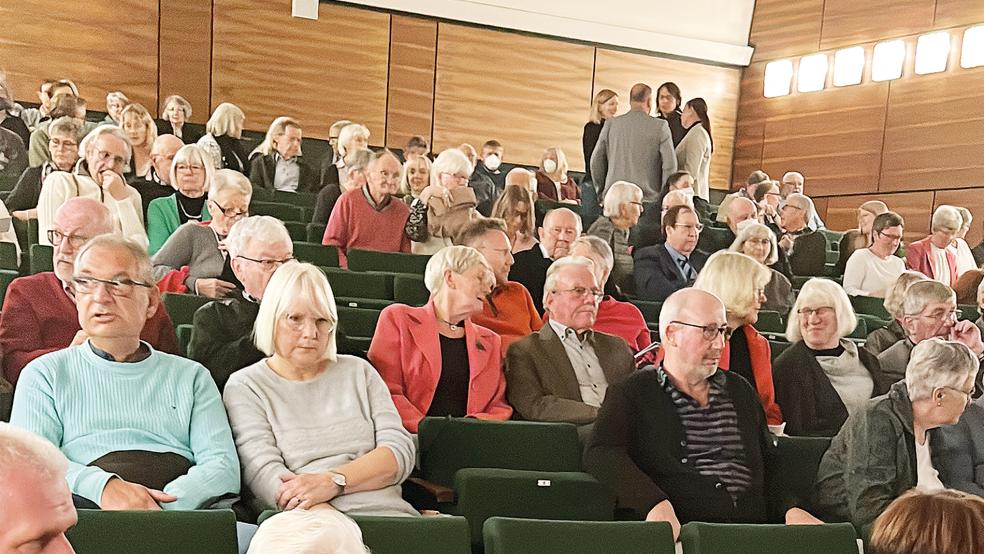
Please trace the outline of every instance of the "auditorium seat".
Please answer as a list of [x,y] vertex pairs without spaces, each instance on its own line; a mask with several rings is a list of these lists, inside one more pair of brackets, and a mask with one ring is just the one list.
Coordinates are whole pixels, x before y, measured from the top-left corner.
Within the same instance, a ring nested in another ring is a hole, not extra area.
[[773,363],[778,356],[793,344],[785,340],[769,340],[770,345],[771,349],[771,359]]
[[355,272],[376,271],[398,273],[411,273],[423,275],[425,268],[430,256],[391,252],[383,252],[355,249],[347,252],[348,269]]
[[388,274],[370,272],[358,273],[331,267],[322,267],[321,269],[325,274],[335,297],[350,297],[393,301],[394,296],[393,289],[393,276]]
[[779,477],[783,498],[778,500],[787,500],[810,512],[812,491],[819,466],[822,458],[831,443],[831,437],[801,437],[781,436],[776,438],[776,460],[777,468],[776,472]]
[[305,242],[299,241],[293,243],[293,255],[298,261],[305,262],[321,267],[339,267],[338,251],[336,247],[322,245],[320,241],[316,242]]
[[849,296],[852,305],[857,313],[862,314],[867,314],[875,316],[887,321],[894,319],[884,307],[884,299],[880,298],[864,296]]
[[302,221],[302,208],[293,205],[274,202],[260,202],[253,200],[250,204],[249,209],[250,215],[266,215],[274,217],[282,221]]
[[282,221],[292,241],[300,242],[305,240],[307,233],[306,224],[300,221]]
[[680,540],[685,554],[833,554],[857,554],[859,550],[855,528],[849,523],[810,525],[726,524],[690,522],[681,528]]
[[194,328],[192,324],[182,324],[176,326],[175,331],[179,347],[179,351],[182,356],[188,356],[188,347],[192,338]]
[[342,350],[342,345],[338,346],[340,351],[357,355],[363,355],[367,351],[376,327],[380,311],[375,309],[354,308],[339,305],[337,309],[338,313],[338,330],[340,335],[344,336],[345,351]]
[[413,306],[422,306],[427,303],[430,297],[430,293],[427,289],[420,275],[406,274],[395,274],[393,277],[393,297],[396,302]]
[[785,334],[785,323],[782,315],[778,312],[766,310],[761,310],[758,314],[758,319],[754,325],[757,330],[765,334]]
[[19,266],[19,262],[17,254],[17,247],[14,243],[8,242],[0,242],[0,269],[7,270],[18,270]]
[[78,554],[164,554],[185,553],[206,554],[234,554],[238,552],[235,514],[230,510],[164,511],[130,511],[78,510],[78,524],[65,533]]
[[308,242],[321,244],[323,239],[326,228],[326,224],[316,223],[307,223],[305,227],[306,229],[306,233],[305,240]]
[[638,308],[642,314],[647,325],[652,326],[658,326],[659,316],[662,305],[662,302],[647,301],[639,300],[632,300],[632,304]]
[[664,522],[561,521],[553,520],[493,517],[486,520],[483,529],[485,554],[594,554],[604,552],[616,552],[620,554],[674,554],[675,548],[670,525]]
[[316,202],[317,194],[308,192],[292,192],[275,190],[273,193],[273,197],[272,201],[278,203],[291,205],[304,208],[313,206]]
[[204,296],[166,292],[161,295],[162,302],[170,317],[175,328],[183,324],[192,324],[195,311],[214,299]]
[[21,275],[15,270],[2,269],[4,270],[0,270],[0,305],[1,307],[5,297],[6,291],[12,281]]
[[959,320],[965,320],[973,322],[977,320],[980,316],[980,313],[978,307],[974,305],[959,305],[958,307],[962,313]]
[[265,188],[259,187],[253,187],[251,197],[251,202],[274,202],[274,191]]
[[49,271],[53,271],[53,246],[43,245],[35,243],[30,245],[29,253],[30,263],[30,270],[31,274],[35,274]]

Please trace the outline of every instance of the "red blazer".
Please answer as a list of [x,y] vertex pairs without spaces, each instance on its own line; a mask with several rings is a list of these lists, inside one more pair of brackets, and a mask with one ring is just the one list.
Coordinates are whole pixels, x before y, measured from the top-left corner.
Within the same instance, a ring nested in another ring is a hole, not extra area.
[[[931,258],[932,246],[929,239],[932,238],[928,236],[923,239],[914,242],[906,246],[906,264],[909,269],[919,272],[934,280],[933,264]],[[949,285],[951,288],[955,287],[957,279],[956,260],[956,255],[950,248],[946,248],[945,253],[950,274],[950,281]]]
[[550,200],[558,202],[564,200],[576,200],[580,205],[580,190],[577,184],[572,178],[568,177],[567,181],[561,183],[561,192],[564,198],[557,198],[557,193],[556,186],[552,180],[539,169],[536,173],[538,199]]
[[[775,393],[772,374],[771,357],[771,347],[767,339],[762,336],[752,325],[743,325],[737,332],[744,331],[749,349],[753,374],[756,381],[755,385],[766,415],[768,425],[778,425],[782,423],[783,419],[779,406],[775,403]],[[726,341],[718,366],[723,370],[728,370],[730,365],[730,345]],[[664,352],[661,347],[656,357],[656,364],[662,361]]]
[[[433,400],[442,367],[440,343],[433,303],[429,301],[425,306],[417,308],[401,304],[388,305],[381,313],[368,353],[369,360],[377,369],[389,388],[394,403],[407,430],[416,434],[420,421],[426,414]],[[501,367],[500,336],[466,319],[464,324],[470,372],[470,389],[467,405],[467,416],[480,419],[507,420],[512,416],[512,407],[507,404],[505,398],[506,381]]]

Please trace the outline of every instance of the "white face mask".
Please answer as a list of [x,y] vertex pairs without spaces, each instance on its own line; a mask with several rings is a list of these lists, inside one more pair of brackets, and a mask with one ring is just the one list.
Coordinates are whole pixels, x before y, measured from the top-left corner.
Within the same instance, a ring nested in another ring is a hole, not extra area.
[[557,169],[557,162],[552,159],[546,159],[543,163],[543,168],[545,172],[549,174],[554,173]]
[[501,163],[499,156],[493,153],[484,158],[483,162],[487,169],[494,171],[500,167]]

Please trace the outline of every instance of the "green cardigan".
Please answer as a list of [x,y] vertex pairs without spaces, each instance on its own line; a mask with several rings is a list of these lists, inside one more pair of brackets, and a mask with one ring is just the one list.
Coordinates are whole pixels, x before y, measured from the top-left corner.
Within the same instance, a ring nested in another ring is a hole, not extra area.
[[[176,195],[172,195],[155,199],[149,203],[147,211],[147,230],[149,241],[149,254],[152,256],[157,252],[180,225]],[[202,210],[202,221],[210,221],[210,216],[206,202]]]

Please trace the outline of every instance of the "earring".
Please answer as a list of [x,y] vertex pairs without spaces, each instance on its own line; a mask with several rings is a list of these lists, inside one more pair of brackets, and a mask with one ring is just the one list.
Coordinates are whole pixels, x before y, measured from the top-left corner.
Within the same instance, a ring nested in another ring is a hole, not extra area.
[[937,404],[938,407],[942,407],[942,401],[938,401]]

